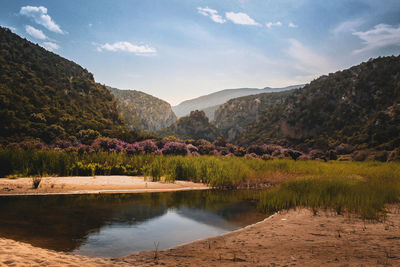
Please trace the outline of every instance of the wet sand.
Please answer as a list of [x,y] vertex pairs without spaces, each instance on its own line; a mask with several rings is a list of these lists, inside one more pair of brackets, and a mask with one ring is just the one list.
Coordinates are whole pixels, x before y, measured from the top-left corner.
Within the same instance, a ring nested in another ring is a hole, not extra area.
[[323,266],[400,266],[400,209],[398,205],[391,205],[385,222],[366,222],[357,218],[321,212],[317,216],[307,209],[293,210],[276,214],[261,222],[227,234],[193,242],[170,249],[157,252],[152,251],[136,253],[125,257],[112,259],[108,258],[93,258],[52,251],[35,247],[8,239],[0,239],[0,265],[13,266],[150,266],[158,265],[171,266]]

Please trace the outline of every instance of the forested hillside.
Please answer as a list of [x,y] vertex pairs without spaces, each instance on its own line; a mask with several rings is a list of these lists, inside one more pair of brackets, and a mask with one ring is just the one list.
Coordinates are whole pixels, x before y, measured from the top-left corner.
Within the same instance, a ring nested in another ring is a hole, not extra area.
[[159,132],[159,135],[165,137],[169,136],[173,136],[184,139],[205,139],[210,141],[214,141],[219,135],[219,133],[215,126],[209,123],[209,121],[204,112],[196,110],[191,112],[189,116],[183,117],[167,128]]
[[165,101],[140,91],[132,90],[122,90],[115,88],[107,87],[114,96],[117,102],[117,108],[130,128],[139,131],[158,131],[169,126],[178,119],[172,110],[170,104]]
[[27,138],[39,138],[48,143],[60,139],[69,139],[73,140],[86,138],[90,136],[94,137],[99,135],[123,138],[134,138],[136,133],[130,132],[117,111],[116,104],[112,95],[105,87],[95,82],[93,75],[78,65],[20,37],[7,29],[0,27],[0,137],[0,143],[23,140]]
[[241,142],[272,142],[293,145],[305,143],[311,146],[330,147],[343,143],[355,145],[360,149],[368,148],[385,149],[393,149],[400,146],[400,56],[377,58],[353,67],[349,69],[318,78],[281,101],[264,110],[256,121],[250,124],[237,140]]
[[267,109],[279,101],[281,101],[286,97],[294,92],[294,90],[272,93],[266,93],[241,97],[239,98],[232,99],[220,106],[215,112],[215,117],[213,123],[219,130],[222,135],[229,141],[234,141],[237,135],[246,129],[247,126],[259,118],[261,112]]

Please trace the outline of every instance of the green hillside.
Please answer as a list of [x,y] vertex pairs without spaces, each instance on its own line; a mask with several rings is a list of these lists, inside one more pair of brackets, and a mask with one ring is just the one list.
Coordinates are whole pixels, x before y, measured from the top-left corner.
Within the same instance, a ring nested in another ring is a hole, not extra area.
[[84,138],[87,134],[95,135],[100,134],[106,136],[125,138],[132,138],[136,135],[132,132],[128,133],[128,128],[117,111],[116,104],[112,95],[105,87],[95,82],[93,75],[78,65],[20,37],[7,29],[0,26],[0,143],[23,140],[27,138],[39,138],[48,143],[60,139],[69,139],[74,140]]
[[282,101],[263,111],[257,120],[247,127],[237,140],[241,142],[273,142],[291,145],[296,145],[304,142],[314,147],[332,147],[342,143],[346,143],[354,145],[360,149],[368,148],[385,149],[389,150],[400,146],[400,56],[377,58],[346,70],[318,78],[289,96]]

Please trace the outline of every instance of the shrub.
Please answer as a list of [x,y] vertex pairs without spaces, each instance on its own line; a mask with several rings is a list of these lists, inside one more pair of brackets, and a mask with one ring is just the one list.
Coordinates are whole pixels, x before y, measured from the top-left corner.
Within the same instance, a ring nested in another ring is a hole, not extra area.
[[369,152],[367,151],[355,151],[352,155],[352,159],[356,161],[365,161],[368,157],[369,156]]
[[186,144],[182,143],[174,142],[169,142],[165,144],[162,150],[162,153],[165,155],[186,155],[188,154],[188,150]]
[[37,189],[39,186],[41,182],[41,177],[32,177],[32,187],[33,189]]
[[261,156],[267,153],[266,147],[263,145],[250,145],[247,149],[247,153],[249,154],[253,153],[259,156]]
[[138,144],[141,149],[144,153],[153,153],[157,151],[158,149],[158,148],[155,142],[151,140],[146,140],[144,141],[138,143]]
[[335,150],[336,150],[337,155],[341,155],[350,154],[354,151],[354,147],[353,146],[348,144],[345,144],[341,143],[343,144],[338,145]]

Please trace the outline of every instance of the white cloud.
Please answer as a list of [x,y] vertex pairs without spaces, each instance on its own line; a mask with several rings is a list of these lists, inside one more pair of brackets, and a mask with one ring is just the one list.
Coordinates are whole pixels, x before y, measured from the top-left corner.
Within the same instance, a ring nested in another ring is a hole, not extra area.
[[26,25],[25,28],[26,32],[33,37],[37,39],[43,40],[47,39],[47,37],[42,31],[35,28],[29,25]]
[[291,22],[288,24],[288,27],[293,28],[298,28],[298,25],[295,24]]
[[43,45],[43,47],[50,51],[53,51],[59,49],[59,45],[55,43],[51,42],[44,42]]
[[226,18],[236,24],[247,25],[260,26],[260,24],[258,23],[248,15],[246,13],[238,12],[239,13],[231,12],[226,12],[225,14]]
[[316,76],[328,73],[336,69],[330,61],[326,58],[316,53],[311,49],[307,47],[297,40],[295,39],[289,39],[290,45],[287,51],[286,51],[288,55],[294,59],[294,67],[306,73],[311,74]]
[[49,30],[58,33],[64,33],[61,29],[52,19],[47,13],[47,8],[42,6],[37,7],[35,6],[25,6],[20,8],[20,14],[31,18],[37,23],[43,26]]
[[356,54],[364,52],[366,51],[391,45],[400,46],[400,26],[395,27],[390,25],[380,24],[367,31],[363,32],[353,32],[353,35],[357,36],[363,41],[364,47],[360,49],[352,51]]
[[101,52],[103,50],[115,52],[120,51],[126,52],[133,53],[137,55],[153,55],[157,52],[155,48],[147,46],[148,45],[135,45],[129,42],[116,42],[112,44],[106,43],[102,45],[98,46],[97,50]]
[[221,17],[216,10],[208,8],[208,7],[203,8],[201,7],[197,7],[198,13],[202,14],[202,15],[210,17],[214,22],[219,23],[224,23],[227,21]]
[[273,27],[274,26],[280,26],[278,27],[282,26],[282,24],[279,20],[278,22],[270,22],[266,23],[266,27],[269,28]]
[[355,20],[351,20],[345,21],[341,23],[333,29],[333,32],[335,36],[339,35],[339,34],[348,32],[352,32],[356,31],[356,27],[357,28],[364,23],[363,22],[361,19],[357,19]]

